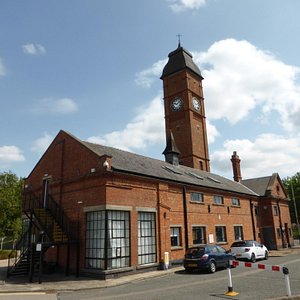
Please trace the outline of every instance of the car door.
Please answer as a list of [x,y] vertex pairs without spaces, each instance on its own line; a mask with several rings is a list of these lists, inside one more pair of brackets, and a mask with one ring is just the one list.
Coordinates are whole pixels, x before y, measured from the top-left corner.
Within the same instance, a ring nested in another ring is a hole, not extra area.
[[218,253],[219,262],[219,266],[227,266],[227,260],[228,262],[226,250],[223,248],[219,246],[216,246]]
[[260,244],[255,241],[254,244],[256,253],[256,257],[263,257],[264,253],[263,252],[263,247],[260,245],[262,244]]
[[217,247],[218,246],[211,246],[209,247],[210,257],[213,258],[216,262],[217,266],[221,265],[220,264],[220,260],[219,253]]

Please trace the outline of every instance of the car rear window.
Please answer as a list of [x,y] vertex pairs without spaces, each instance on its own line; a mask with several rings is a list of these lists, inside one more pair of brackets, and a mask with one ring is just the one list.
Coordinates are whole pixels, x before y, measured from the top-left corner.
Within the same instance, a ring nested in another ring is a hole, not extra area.
[[250,241],[237,241],[239,242],[234,242],[231,247],[251,247],[253,243]]
[[205,248],[203,247],[199,247],[195,248],[189,248],[186,253],[187,258],[188,257],[192,257],[196,258],[198,257],[202,257],[205,252]]

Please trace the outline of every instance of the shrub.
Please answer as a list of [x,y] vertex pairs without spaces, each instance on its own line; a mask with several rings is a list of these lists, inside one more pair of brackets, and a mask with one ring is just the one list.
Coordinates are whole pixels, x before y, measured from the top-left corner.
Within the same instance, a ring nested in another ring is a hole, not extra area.
[[13,250],[0,250],[0,259],[8,259],[9,256],[12,251]]

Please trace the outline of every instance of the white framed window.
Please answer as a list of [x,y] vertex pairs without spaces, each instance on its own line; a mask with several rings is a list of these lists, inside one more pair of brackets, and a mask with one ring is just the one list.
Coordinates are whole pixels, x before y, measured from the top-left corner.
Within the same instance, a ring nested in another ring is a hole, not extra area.
[[216,228],[216,242],[218,243],[227,242],[226,231],[226,227],[224,226],[218,226],[214,227]]
[[238,198],[233,198],[231,199],[232,205],[233,206],[240,206],[240,199]]
[[280,215],[279,214],[278,206],[273,206],[273,212],[274,216]]
[[138,215],[138,264],[140,265],[152,263],[156,263],[156,235],[155,216],[155,212],[139,212]]
[[201,244],[206,244],[206,227],[204,226],[193,226],[192,231],[193,239],[193,243],[194,245]]
[[224,201],[223,196],[218,195],[214,195],[213,199],[213,203],[215,204],[222,205],[224,204]]
[[171,246],[172,247],[177,247],[182,246],[181,229],[181,227],[171,227],[170,230]]
[[190,198],[192,202],[204,203],[202,202],[204,202],[204,198],[202,193],[195,192],[191,192],[190,194]]
[[237,240],[241,240],[245,239],[243,237],[243,227],[240,225],[235,225],[234,228],[234,239]]

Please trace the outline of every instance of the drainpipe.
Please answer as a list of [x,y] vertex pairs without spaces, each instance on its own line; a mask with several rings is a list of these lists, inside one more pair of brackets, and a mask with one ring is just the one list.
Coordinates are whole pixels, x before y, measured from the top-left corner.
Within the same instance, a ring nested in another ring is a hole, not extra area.
[[59,203],[61,206],[62,201],[63,191],[64,171],[65,152],[65,140],[63,140],[59,143],[61,143],[61,160],[60,173],[60,177],[59,194]]
[[184,222],[185,238],[185,250],[187,250],[189,246],[188,229],[188,224],[187,207],[186,192],[186,188],[187,187],[183,186],[183,206],[184,218]]
[[158,233],[159,231],[158,238],[158,251],[159,251],[158,255],[159,259],[159,262],[161,262],[163,258],[162,253],[163,253],[162,248],[162,241],[161,237],[162,233],[161,228],[161,212],[160,199],[159,190],[159,186],[158,184],[157,191],[157,200],[158,218]]
[[282,244],[282,248],[285,248],[286,247],[284,239],[284,233],[282,224],[281,213],[280,209],[279,200],[277,200],[277,204],[279,217],[279,222],[281,234]]
[[250,207],[251,217],[252,225],[253,235],[253,239],[256,240],[256,231],[254,217],[253,210],[253,206],[254,206],[252,202],[252,199],[250,199]]

